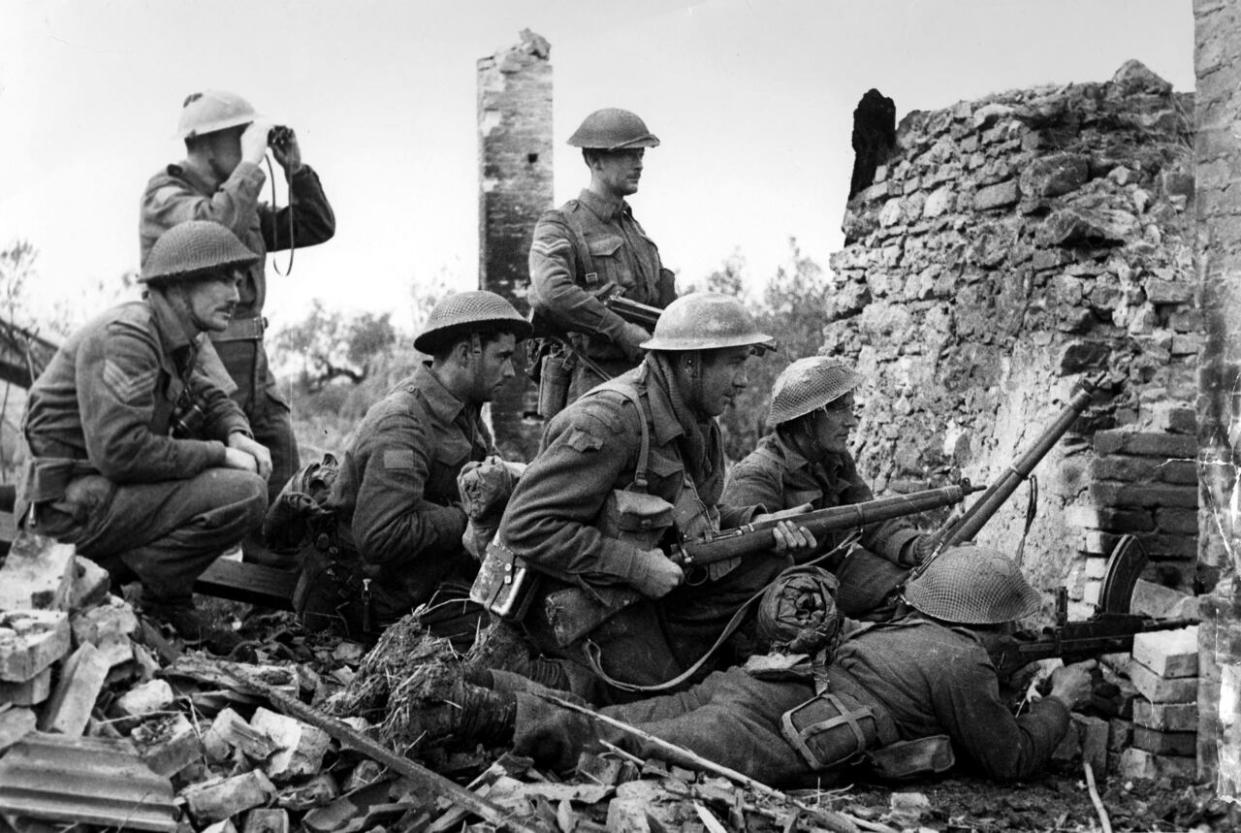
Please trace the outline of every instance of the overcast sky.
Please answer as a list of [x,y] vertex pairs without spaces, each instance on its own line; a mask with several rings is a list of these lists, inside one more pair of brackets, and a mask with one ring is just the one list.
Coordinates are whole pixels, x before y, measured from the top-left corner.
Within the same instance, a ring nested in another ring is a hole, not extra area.
[[39,306],[67,300],[86,318],[101,301],[91,288],[136,267],[138,199],[146,180],[162,165],[183,158],[174,130],[183,97],[200,88],[224,88],[245,95],[261,111],[298,129],[305,159],[318,170],[338,218],[338,236],[325,246],[299,251],[291,277],[270,276],[268,313],[275,323],[296,319],[316,296],[336,308],[395,312],[397,322],[408,321],[410,286],[446,276],[462,289],[477,283],[477,202],[476,61],[517,43],[519,30],[529,28],[550,40],[555,82],[556,201],[572,198],[587,180],[579,155],[563,143],[586,112],[615,105],[637,111],[664,143],[648,153],[641,192],[631,199],[636,215],[681,277],[698,281],[739,249],[757,287],[787,254],[790,235],[822,265],[841,244],[839,228],[852,165],[851,110],[872,86],[895,100],[898,116],[1014,88],[1108,79],[1126,59],[1138,58],[1181,90],[1193,90],[1193,25],[1191,0],[744,0],[587,2],[583,0],[348,0],[212,0],[0,0],[0,249],[22,237],[38,248]]

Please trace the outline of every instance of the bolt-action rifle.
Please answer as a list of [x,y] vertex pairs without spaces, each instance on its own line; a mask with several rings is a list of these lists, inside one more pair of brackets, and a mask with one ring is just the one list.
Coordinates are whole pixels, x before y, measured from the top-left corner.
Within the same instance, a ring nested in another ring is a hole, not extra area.
[[607,282],[595,295],[600,299],[608,309],[614,312],[627,322],[639,325],[649,330],[653,330],[662,312],[660,308],[641,303],[625,297],[621,293],[622,289],[613,282]]

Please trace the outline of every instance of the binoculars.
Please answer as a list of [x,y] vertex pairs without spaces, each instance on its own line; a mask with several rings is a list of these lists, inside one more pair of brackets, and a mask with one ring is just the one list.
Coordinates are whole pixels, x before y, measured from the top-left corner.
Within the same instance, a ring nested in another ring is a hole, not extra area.
[[293,138],[293,132],[292,128],[285,126],[279,125],[271,128],[268,134],[267,141],[269,146],[275,148],[282,150],[286,149]]

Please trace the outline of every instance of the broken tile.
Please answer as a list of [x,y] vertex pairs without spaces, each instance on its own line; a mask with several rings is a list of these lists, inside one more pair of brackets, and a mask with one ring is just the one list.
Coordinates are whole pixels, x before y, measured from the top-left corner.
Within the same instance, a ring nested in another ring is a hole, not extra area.
[[33,678],[69,652],[71,645],[68,615],[61,611],[35,610],[0,611],[0,680],[10,682],[24,682]]
[[250,722],[251,727],[270,736],[278,748],[262,767],[273,780],[280,782],[313,774],[318,771],[331,739],[322,729],[260,707],[255,712]]
[[73,562],[75,555],[74,547],[21,530],[0,568],[0,610],[66,610],[69,605],[74,573]]
[[40,728],[46,732],[54,732],[71,736],[78,736],[82,734],[102,687],[108,671],[107,661],[93,644],[86,643],[71,655],[65,663],[55,690],[43,713]]

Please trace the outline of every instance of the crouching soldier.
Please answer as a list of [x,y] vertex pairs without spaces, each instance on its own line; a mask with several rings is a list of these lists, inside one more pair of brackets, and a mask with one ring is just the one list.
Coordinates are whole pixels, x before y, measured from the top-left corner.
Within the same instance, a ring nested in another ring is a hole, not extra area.
[[[524,567],[538,578],[507,613],[513,621],[500,623],[488,635],[488,642],[510,633],[502,650],[489,650],[497,665],[599,701],[631,697],[637,687],[666,684],[691,670],[724,633],[737,609],[787,565],[785,553],[815,546],[809,531],[785,521],[776,526],[776,554],[684,569],[660,548],[764,518],[762,507],[721,503],[725,462],[717,418],[748,383],[747,361],[772,345],[739,300],[714,293],[695,293],[670,303],[643,349],[649,351],[639,367],[593,389],[549,422],[539,452],[514,490],[475,590],[494,609],[506,607],[492,590],[506,593],[517,583],[500,580],[491,588],[480,586],[488,576],[506,577],[501,562]],[[524,662],[511,637],[519,628],[535,663]]]
[[[767,422],[775,430],[762,438],[756,449],[730,469],[723,500],[736,504],[762,503],[774,512],[808,503],[815,510],[873,500],[871,488],[862,480],[848,446],[849,436],[858,423],[854,393],[862,378],[838,360],[820,356],[795,360],[776,378]],[[840,579],[839,605],[845,616],[883,619],[894,610],[894,593],[911,569],[933,549],[931,537],[921,534],[904,518],[864,526],[858,544],[836,554],[824,565]],[[823,536],[819,549],[806,555],[803,560],[815,559],[842,544],[848,530]]]
[[31,388],[22,427],[32,455],[23,495],[28,529],[70,544],[119,578],[133,573],[142,584],[145,612],[168,623],[186,640],[206,640],[212,647],[227,648],[233,634],[208,626],[193,608],[191,589],[195,580],[220,553],[236,545],[262,521],[271,462],[269,452],[252,438],[246,417],[198,360],[207,335],[227,329],[244,271],[258,259],[228,229],[207,221],[191,221],[170,229],[155,243],[140,275],[147,297],[106,311],[69,338]]
[[433,357],[368,411],[343,459],[323,508],[330,516],[305,564],[294,601],[306,625],[314,630],[335,627],[355,637],[376,633],[420,605],[428,604],[427,624],[443,636],[456,637],[468,648],[482,609],[468,601],[468,591],[479,564],[462,543],[468,519],[456,481],[464,468],[496,454],[493,439],[481,416],[481,408],[515,373],[513,360],[516,343],[529,335],[530,326],[506,299],[485,290],[452,294],[434,306],[424,331],[413,341],[416,349]]
[[[773,786],[794,787],[812,784],[834,773],[853,779],[857,764],[884,778],[907,778],[941,772],[958,762],[997,780],[1023,779],[1043,768],[1070,726],[1070,710],[1090,700],[1092,662],[1062,667],[1052,673],[1050,694],[1015,718],[1002,697],[987,647],[1010,629],[1013,621],[1039,609],[1039,594],[1025,581],[1012,559],[995,550],[968,546],[947,550],[905,587],[905,609],[891,622],[863,623],[843,618],[837,631],[831,604],[792,604],[803,624],[772,646],[792,653],[785,662],[756,663],[715,673],[689,691],[605,708],[600,713]],[[561,708],[539,696],[540,688],[511,674],[471,672],[437,682],[404,730],[412,737],[425,731],[429,739],[480,740],[512,745],[538,765],[561,770],[573,767],[582,751],[603,751],[605,741],[643,757],[667,757],[661,746],[587,715]]]

